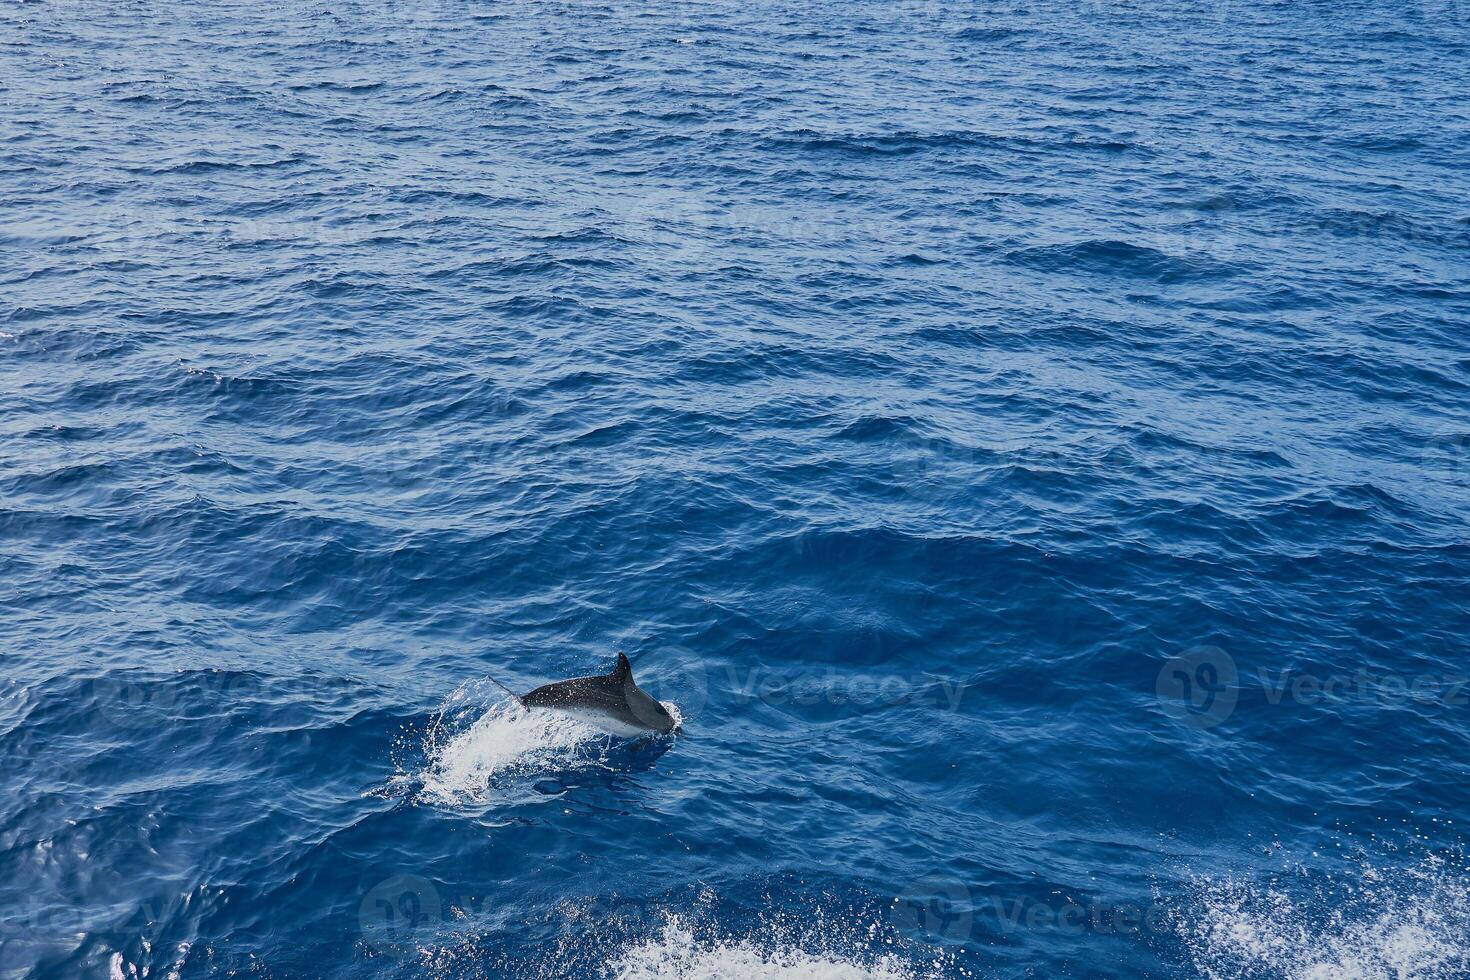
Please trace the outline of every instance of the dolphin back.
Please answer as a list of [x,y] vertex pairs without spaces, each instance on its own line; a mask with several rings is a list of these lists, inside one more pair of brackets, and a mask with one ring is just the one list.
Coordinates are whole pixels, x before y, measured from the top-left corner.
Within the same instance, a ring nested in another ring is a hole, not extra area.
[[616,688],[605,675],[573,678],[544,685],[529,692],[519,698],[524,705],[555,708],[600,707],[612,705],[622,700]]
[[541,686],[520,697],[521,703],[529,707],[543,707],[577,713],[601,713],[623,725],[643,730],[672,731],[674,726],[673,720],[659,703],[638,687],[632,678],[631,666],[625,655],[619,652],[616,666],[609,674],[573,678]]

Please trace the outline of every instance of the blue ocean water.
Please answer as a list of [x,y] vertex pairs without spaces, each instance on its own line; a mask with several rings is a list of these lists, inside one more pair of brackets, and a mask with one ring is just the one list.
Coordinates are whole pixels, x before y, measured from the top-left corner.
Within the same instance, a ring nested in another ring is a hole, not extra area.
[[[971,3],[390,0],[34,0],[0,12],[0,977],[1438,978],[1470,977],[1470,661],[1470,9],[1460,0],[1381,3],[1107,0]],[[518,688],[608,669],[617,650],[685,722],[679,735],[624,742],[509,702],[489,678]]]

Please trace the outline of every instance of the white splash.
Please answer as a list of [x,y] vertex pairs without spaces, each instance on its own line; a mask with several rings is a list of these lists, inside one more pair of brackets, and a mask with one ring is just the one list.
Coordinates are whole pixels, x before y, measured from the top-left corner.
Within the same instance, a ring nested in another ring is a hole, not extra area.
[[911,965],[890,954],[860,959],[822,951],[811,951],[777,941],[760,945],[749,939],[701,939],[683,919],[670,915],[660,934],[627,947],[608,964],[608,975],[616,980],[807,980],[920,980]]
[[427,765],[419,775],[422,795],[430,801],[450,805],[493,803],[500,777],[551,772],[600,764],[602,756],[596,749],[607,737],[594,728],[566,714],[542,709],[529,709],[508,699],[490,707],[466,729],[453,734],[444,722],[431,729],[426,740]]
[[1300,980],[1452,980],[1470,974],[1470,877],[1433,858],[1412,869],[1384,874],[1368,867],[1346,890],[1350,895],[1345,903],[1303,901],[1278,889],[1227,879],[1202,879],[1198,913],[1178,926],[1195,967],[1206,980],[1234,980],[1266,976]]
[[[618,734],[650,737],[646,731],[619,733],[611,726],[564,711],[524,706],[492,682],[482,680],[465,683],[448,697],[423,735],[422,742],[399,741],[399,772],[380,790],[391,794],[414,793],[424,802],[457,808],[548,800],[557,796],[554,788],[549,794],[536,783],[580,770],[614,768],[619,745]],[[683,716],[672,702],[661,702],[679,724]]]

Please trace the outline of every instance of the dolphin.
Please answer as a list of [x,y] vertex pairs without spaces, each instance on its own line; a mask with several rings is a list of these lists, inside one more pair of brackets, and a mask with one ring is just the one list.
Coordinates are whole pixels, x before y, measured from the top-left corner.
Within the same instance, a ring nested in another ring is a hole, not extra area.
[[620,651],[613,669],[609,674],[573,678],[545,685],[517,698],[526,707],[541,707],[561,711],[612,734],[628,738],[654,732],[669,733],[676,729],[677,721],[660,703],[638,687],[633,677],[630,662]]

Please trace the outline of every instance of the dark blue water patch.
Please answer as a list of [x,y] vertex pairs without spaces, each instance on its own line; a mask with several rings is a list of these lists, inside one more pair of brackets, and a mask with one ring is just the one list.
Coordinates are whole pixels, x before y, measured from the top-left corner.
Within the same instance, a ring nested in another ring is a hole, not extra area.
[[1008,258],[1013,262],[1031,267],[1044,272],[1069,273],[1086,273],[1125,278],[1133,277],[1150,279],[1163,283],[1190,282],[1231,276],[1243,271],[1195,258],[1187,259],[1176,258],[1154,249],[1117,241],[1086,241],[1072,244],[1031,247],[1011,252]]
[[1002,41],[1021,36],[1026,33],[1023,29],[1004,27],[968,27],[957,31],[955,35],[956,39],[964,41]]

